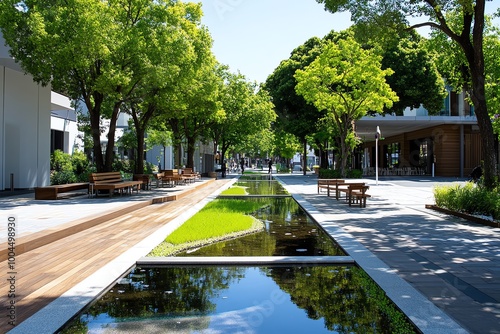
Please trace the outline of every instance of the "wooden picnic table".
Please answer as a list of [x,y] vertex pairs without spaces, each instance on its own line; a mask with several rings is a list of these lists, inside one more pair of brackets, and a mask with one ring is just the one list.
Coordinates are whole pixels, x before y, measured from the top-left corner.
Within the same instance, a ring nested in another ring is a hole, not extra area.
[[318,179],[318,187],[317,191],[319,195],[320,189],[327,189],[327,195],[330,196],[330,190],[335,188],[336,190],[337,185],[345,182],[345,180],[343,179]]

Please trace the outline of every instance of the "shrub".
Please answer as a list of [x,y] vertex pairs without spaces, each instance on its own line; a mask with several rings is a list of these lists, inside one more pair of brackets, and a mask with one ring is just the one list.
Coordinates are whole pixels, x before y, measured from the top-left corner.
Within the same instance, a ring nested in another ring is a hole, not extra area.
[[436,205],[451,210],[476,215],[481,215],[490,216],[495,220],[500,218],[500,196],[497,189],[492,191],[490,191],[483,187],[475,184],[471,182],[467,182],[464,186],[457,185],[445,186],[439,186],[434,188],[434,196]]
[[60,150],[56,150],[52,153],[50,161],[50,169],[58,172],[61,171],[71,171],[74,169],[73,168],[70,155]]
[[[319,172],[319,178],[328,179],[333,179],[342,178],[341,173],[341,171],[337,169],[336,170],[330,169],[320,169]],[[356,169],[348,169],[346,173],[346,178],[357,179],[362,178],[363,173],[362,170]]]
[[64,184],[77,182],[77,179],[75,175],[72,170],[63,170],[61,171],[53,171],[50,178],[52,186],[53,185],[55,185]]
[[92,167],[89,162],[86,155],[82,152],[76,151],[72,155],[65,153],[60,150],[55,150],[51,156],[51,185],[79,182],[87,182],[89,179],[89,174],[95,171],[95,167]]
[[318,177],[324,179],[334,179],[341,178],[341,175],[340,170],[326,169],[320,169],[319,172]]
[[362,170],[356,169],[351,169],[347,171],[347,178],[352,178],[357,179],[362,178],[363,172]]

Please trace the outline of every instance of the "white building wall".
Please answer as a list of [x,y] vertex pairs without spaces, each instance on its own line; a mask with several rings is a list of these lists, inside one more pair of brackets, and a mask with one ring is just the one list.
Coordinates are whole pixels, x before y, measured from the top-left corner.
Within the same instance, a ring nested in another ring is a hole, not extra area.
[[[4,101],[4,87],[5,67],[0,65],[0,190],[4,190],[7,186],[5,183],[5,144],[6,140],[5,133],[5,127],[4,122],[5,124]],[[2,57],[2,52],[5,51],[0,48],[0,57]]]
[[50,181],[50,135],[50,127],[51,91],[50,86],[43,87],[34,83],[31,77],[13,69],[2,67],[2,73],[1,80],[4,86],[1,94],[3,98],[2,122],[1,126],[4,132],[2,137],[3,161],[3,168],[1,189],[10,189],[10,175],[14,174],[14,188],[31,188],[48,185]]

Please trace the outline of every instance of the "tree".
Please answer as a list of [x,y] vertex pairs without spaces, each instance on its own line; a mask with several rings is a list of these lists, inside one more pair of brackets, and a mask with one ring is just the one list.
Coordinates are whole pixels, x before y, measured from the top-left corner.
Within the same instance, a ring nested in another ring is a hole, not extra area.
[[[307,142],[306,137],[316,131],[316,122],[325,115],[313,105],[308,103],[302,96],[296,93],[295,88],[298,82],[294,76],[297,70],[303,69],[311,63],[318,55],[323,41],[316,37],[312,37],[302,45],[293,50],[289,59],[282,61],[274,71],[267,79],[264,87],[269,93],[275,106],[275,110],[278,116],[275,128],[295,135],[302,143],[304,158],[307,153]],[[303,171],[305,176],[306,170],[306,159],[303,160]]]
[[327,117],[331,118],[336,126],[341,140],[340,155],[341,162],[340,169],[342,176],[346,177],[347,167],[351,151],[357,144],[354,128],[354,122],[364,116],[370,111],[381,113],[384,107],[390,107],[394,101],[398,100],[397,96],[386,82],[385,77],[393,73],[391,69],[381,70],[381,57],[376,55],[370,50],[365,50],[351,37],[333,42],[329,42],[323,49],[322,53],[304,70],[298,70],[295,75],[298,82],[296,89],[297,93],[303,95],[306,100],[315,105],[318,110],[327,110]]
[[[186,4],[172,0],[149,1],[133,0],[128,1],[70,0],[66,1],[30,0],[20,2],[16,0],[8,0],[0,2],[0,26],[6,42],[11,48],[11,55],[20,62],[24,70],[32,75],[35,81],[44,85],[51,84],[54,90],[67,94],[71,99],[83,101],[87,109],[93,141],[93,150],[97,171],[111,171],[114,155],[116,122],[124,103],[135,98],[134,92],[145,79],[150,80],[150,63],[155,64],[155,58],[163,49],[156,47],[163,42],[162,48],[176,46],[170,54],[175,53],[175,58],[169,60],[170,69],[175,71],[177,60],[189,52],[184,46],[189,39],[186,30],[192,20],[197,20],[201,15],[201,6],[197,4]],[[101,132],[101,122],[104,118],[109,120],[106,149],[104,156],[100,140]],[[177,73],[170,71],[167,75],[174,76]]]
[[443,101],[446,96],[445,84],[435,65],[434,59],[417,37],[401,37],[400,39],[387,44],[383,48],[382,53],[383,57],[382,62],[382,68],[390,68],[395,73],[387,78],[387,82],[399,97],[399,101],[394,103],[389,112],[401,115],[406,107],[418,108],[422,105],[428,110],[429,114],[434,115],[439,114],[443,107]]
[[[495,148],[495,138],[486,100],[486,91],[485,62],[483,46],[483,36],[485,25],[485,10],[486,0],[411,0],[390,2],[383,0],[372,1],[368,3],[363,0],[354,1],[338,0],[316,0],[319,4],[324,4],[325,8],[333,13],[341,11],[351,11],[353,22],[377,22],[380,26],[384,26],[384,22],[381,18],[390,19],[385,21],[393,23],[390,28],[380,30],[380,32],[393,33],[393,28],[400,29],[415,29],[426,26],[441,31],[458,45],[466,61],[463,69],[470,87],[469,94],[475,108],[475,112],[482,137],[484,184],[486,188],[491,189],[495,186],[497,154]],[[447,19],[447,13],[457,13],[460,18],[460,25],[454,28]],[[409,25],[405,18],[406,16],[423,17],[429,17],[428,21]]]
[[282,131],[277,131],[275,135],[275,149],[274,154],[286,160],[286,167],[290,166],[291,160],[294,156],[301,148],[301,144],[296,136],[286,132]]
[[220,93],[220,98],[224,115],[211,126],[212,139],[214,140],[215,147],[219,147],[221,151],[221,157],[224,158],[226,153],[231,147],[237,146],[242,146],[249,137],[264,130],[270,130],[270,125],[276,118],[270,98],[266,91],[259,90],[255,84],[248,81],[243,75],[239,74],[230,73],[227,69],[223,69],[224,85]]

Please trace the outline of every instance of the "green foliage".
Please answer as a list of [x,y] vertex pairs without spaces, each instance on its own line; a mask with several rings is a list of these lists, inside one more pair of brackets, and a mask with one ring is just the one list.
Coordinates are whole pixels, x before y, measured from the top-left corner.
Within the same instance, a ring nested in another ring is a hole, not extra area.
[[73,167],[72,168],[71,155],[67,154],[60,150],[55,150],[51,156],[50,163],[50,169],[56,171],[56,172],[63,171],[72,171]]
[[[342,175],[341,171],[337,169],[320,169],[319,171],[318,178],[323,179],[334,179],[343,178]],[[354,169],[348,169],[346,173],[346,178],[357,179],[362,178],[363,173],[362,170]]]
[[454,211],[477,215],[481,215],[490,216],[496,220],[500,219],[500,194],[498,188],[491,191],[479,185],[477,185],[471,182],[469,182],[462,186],[460,185],[439,186],[434,188],[434,196],[436,205],[440,207]]
[[276,166],[278,174],[279,173],[290,173],[291,171],[291,169],[285,165],[279,165],[281,166]]
[[51,185],[64,184],[78,182],[88,182],[89,176],[90,173],[95,171],[95,167],[90,165],[86,155],[82,152],[77,151],[71,155],[56,149],[51,156]]
[[366,50],[350,36],[335,42],[330,42],[325,45],[317,58],[303,70],[297,70],[294,76],[297,80],[296,91],[319,110],[323,110],[327,113],[326,117],[331,119],[340,140],[340,169],[343,177],[347,171],[347,166],[351,153],[358,141],[353,128],[354,122],[369,113],[381,113],[386,108],[390,108],[394,102],[398,100],[397,96],[384,79],[394,72],[390,69],[381,70],[381,58],[372,50]]
[[230,188],[225,190],[220,194],[222,195],[246,195],[248,194],[244,187],[238,186],[234,186]]
[[55,171],[51,173],[51,178],[50,176],[51,184],[54,185],[73,183],[77,182],[77,178],[72,170],[62,170],[58,171]]
[[120,172],[125,173],[132,174],[134,171],[134,162],[129,160],[115,159],[112,166],[113,171],[122,171]]
[[342,178],[340,170],[328,169],[320,169],[319,171],[318,178],[323,179],[335,179]]

